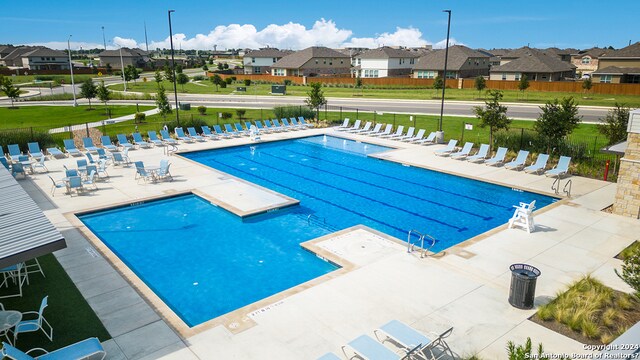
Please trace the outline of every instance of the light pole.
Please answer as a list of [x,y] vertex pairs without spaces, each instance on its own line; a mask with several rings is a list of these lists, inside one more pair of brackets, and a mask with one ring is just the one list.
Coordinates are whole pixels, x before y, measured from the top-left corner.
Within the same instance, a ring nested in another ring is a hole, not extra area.
[[173,81],[174,89],[176,116],[177,125],[180,126],[179,115],[179,111],[177,91],[176,77],[175,66],[174,51],[172,35],[171,13],[176,11],[174,10],[168,10],[168,17],[170,36],[171,53],[172,65]]
[[450,28],[451,14],[451,10],[444,10],[442,11],[448,13],[448,24],[446,41],[444,66],[443,81],[440,116],[439,123],[439,130],[436,134],[437,142],[440,143],[444,143],[444,134],[442,126],[443,124],[443,118],[445,95],[447,72],[448,50],[449,44]]
[[69,61],[71,80],[73,96],[73,105],[75,108],[78,104],[77,103],[75,87],[73,71],[73,67],[71,55],[70,46],[70,39],[72,35],[69,35],[68,42],[68,51]]
[[121,52],[122,47],[120,45],[119,50],[120,57],[121,63],[121,72],[123,80],[124,86],[124,92],[128,91],[127,90],[127,84],[125,75],[124,71],[125,71],[122,54],[122,50]]
[[106,39],[105,37],[104,26],[101,26],[103,38],[103,39],[104,50],[108,49],[106,47]]

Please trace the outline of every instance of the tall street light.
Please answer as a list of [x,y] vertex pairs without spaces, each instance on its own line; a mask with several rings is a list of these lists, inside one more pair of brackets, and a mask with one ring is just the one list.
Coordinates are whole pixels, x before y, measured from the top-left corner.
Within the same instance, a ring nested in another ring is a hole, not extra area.
[[119,46],[119,51],[121,63],[121,72],[123,80],[124,86],[124,90],[126,93],[127,89],[127,84],[125,75],[124,71],[125,71],[123,60],[122,52],[122,48],[123,47]]
[[77,103],[75,86],[74,79],[73,70],[73,66],[71,56],[70,43],[70,39],[73,35],[69,35],[68,42],[68,51],[69,61],[71,80],[73,96],[73,105],[75,108],[78,104]]
[[108,49],[106,47],[106,39],[105,37],[104,26],[101,26],[103,38],[103,39],[104,50]]
[[180,126],[179,115],[178,111],[179,111],[177,91],[176,77],[175,66],[174,51],[172,31],[171,13],[176,11],[174,10],[168,10],[168,17],[170,36],[171,53],[173,78],[174,92],[175,99],[176,117],[177,125]]
[[444,10],[442,11],[448,13],[448,24],[446,41],[445,54],[444,66],[443,81],[440,116],[439,123],[439,130],[437,133],[437,143],[444,143],[444,134],[442,126],[443,124],[443,116],[444,108],[445,94],[447,74],[448,51],[449,43],[450,30],[451,14],[451,10]]

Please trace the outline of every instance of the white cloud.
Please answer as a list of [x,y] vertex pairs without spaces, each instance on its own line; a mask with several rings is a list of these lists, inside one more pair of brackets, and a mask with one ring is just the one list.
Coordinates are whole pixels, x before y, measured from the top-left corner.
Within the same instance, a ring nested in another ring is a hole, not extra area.
[[134,48],[138,47],[138,44],[136,40],[132,39],[122,38],[117,36],[113,38],[112,43],[116,45],[116,47],[121,47]]
[[[446,45],[446,39],[443,39],[443,40],[436,42],[433,46],[434,49],[444,49]],[[466,45],[463,43],[458,41],[454,38],[450,38],[449,41],[449,46],[456,45]]]
[[[85,49],[89,49],[98,48],[103,49],[103,44],[101,43],[78,42],[70,41],[70,48],[73,50],[79,50],[80,48]],[[40,42],[38,43],[29,43],[23,45],[32,46],[44,46],[52,49],[63,50],[67,50],[67,42]]]
[[397,27],[395,33],[390,33],[386,32],[378,35],[374,38],[369,37],[359,38],[354,37],[343,45],[347,47],[357,47],[376,48],[384,45],[389,46],[421,47],[430,43],[422,37],[422,33],[417,29],[412,27],[404,28]]

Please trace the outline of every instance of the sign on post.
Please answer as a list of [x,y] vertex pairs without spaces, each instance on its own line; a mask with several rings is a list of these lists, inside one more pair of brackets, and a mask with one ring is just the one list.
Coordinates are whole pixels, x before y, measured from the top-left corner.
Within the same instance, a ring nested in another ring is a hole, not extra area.
[[286,85],[272,85],[271,92],[273,94],[286,95]]
[[465,123],[465,130],[473,130],[473,124]]

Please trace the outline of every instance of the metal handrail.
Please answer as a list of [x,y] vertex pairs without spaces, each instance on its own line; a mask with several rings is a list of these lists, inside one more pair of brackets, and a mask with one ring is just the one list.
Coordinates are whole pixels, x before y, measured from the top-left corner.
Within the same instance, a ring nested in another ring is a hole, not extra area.
[[413,229],[408,232],[407,245],[407,252],[410,253],[412,252],[415,245],[415,243],[412,243],[411,240],[411,235],[415,233],[416,234],[418,235],[418,241],[421,241],[423,237],[423,234],[418,231],[414,229]]
[[[563,191],[566,195],[567,193],[567,197],[571,197],[571,196],[572,180],[568,180],[563,189]],[[568,186],[568,190],[567,192],[567,188]]]
[[[436,243],[436,239],[428,234],[424,234],[414,229],[413,229],[408,232],[407,245],[407,252],[409,253],[413,252],[416,244],[420,241],[420,245],[421,251],[420,258],[424,258],[426,255]],[[424,245],[425,239],[430,239],[431,243],[426,249]],[[412,233],[418,236],[417,241],[413,242],[411,240]]]
[[[560,194],[559,193],[560,184],[560,180],[561,180],[559,176],[554,181],[552,185],[551,189],[554,190],[556,195]],[[557,187],[556,185],[557,183]]]
[[170,155],[178,151],[178,147],[176,145],[172,144],[167,144],[164,148],[164,154],[166,155]]

